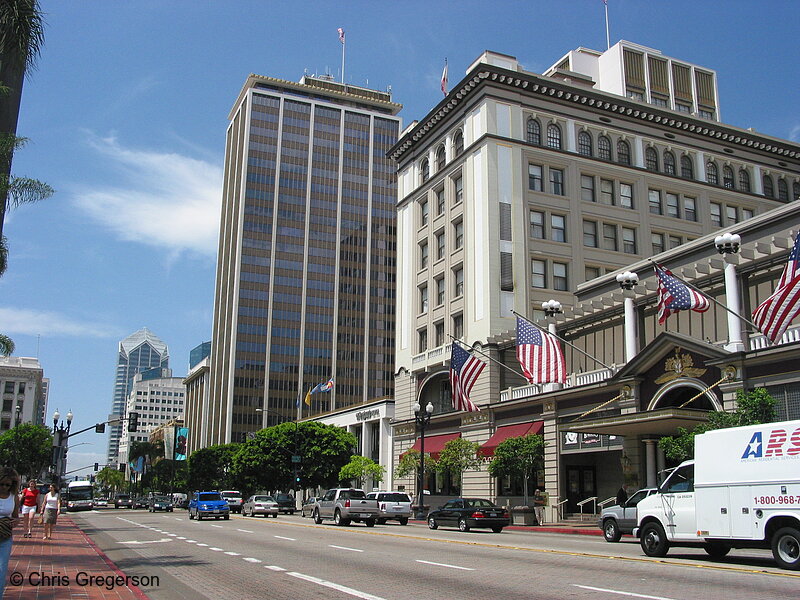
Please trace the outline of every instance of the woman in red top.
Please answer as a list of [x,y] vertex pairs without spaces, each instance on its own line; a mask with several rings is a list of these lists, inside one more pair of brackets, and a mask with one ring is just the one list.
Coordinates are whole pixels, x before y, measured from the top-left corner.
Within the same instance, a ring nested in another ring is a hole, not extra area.
[[28,483],[28,487],[23,490],[20,496],[21,504],[21,512],[23,516],[24,537],[31,537],[32,533],[31,530],[35,515],[38,511],[39,497],[40,492],[36,485],[36,481],[32,479]]

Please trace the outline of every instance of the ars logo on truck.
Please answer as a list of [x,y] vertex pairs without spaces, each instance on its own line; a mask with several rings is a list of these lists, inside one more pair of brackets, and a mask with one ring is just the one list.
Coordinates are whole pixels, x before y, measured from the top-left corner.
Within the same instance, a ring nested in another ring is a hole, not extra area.
[[750,441],[746,447],[741,457],[742,459],[765,458],[789,456],[796,456],[800,455],[800,428],[797,428],[790,436],[785,429],[774,429],[769,432],[769,436],[766,443],[766,449],[764,446],[762,436],[764,432],[758,431],[754,433]]

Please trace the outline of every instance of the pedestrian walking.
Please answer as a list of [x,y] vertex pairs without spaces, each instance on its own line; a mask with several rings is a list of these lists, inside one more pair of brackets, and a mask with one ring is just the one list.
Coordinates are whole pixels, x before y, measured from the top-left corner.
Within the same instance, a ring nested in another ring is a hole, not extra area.
[[42,505],[42,520],[44,527],[44,531],[43,540],[48,540],[52,539],[52,535],[60,510],[60,499],[58,491],[55,484],[50,484],[49,491],[45,496]]
[[0,598],[3,594],[7,578],[8,564],[12,549],[13,539],[12,532],[19,515],[19,498],[18,494],[19,482],[19,476],[13,468],[4,467],[0,469]]
[[24,489],[20,495],[21,505],[21,510],[23,519],[24,537],[31,537],[35,516],[39,511],[39,498],[40,492],[36,485],[36,481],[32,479],[28,481],[28,486]]

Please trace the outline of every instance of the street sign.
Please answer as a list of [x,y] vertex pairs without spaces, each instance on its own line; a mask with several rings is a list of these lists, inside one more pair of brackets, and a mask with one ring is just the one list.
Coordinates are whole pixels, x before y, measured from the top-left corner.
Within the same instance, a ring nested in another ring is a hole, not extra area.
[[292,455],[291,460],[292,463],[300,463],[301,461],[301,457],[298,455]]

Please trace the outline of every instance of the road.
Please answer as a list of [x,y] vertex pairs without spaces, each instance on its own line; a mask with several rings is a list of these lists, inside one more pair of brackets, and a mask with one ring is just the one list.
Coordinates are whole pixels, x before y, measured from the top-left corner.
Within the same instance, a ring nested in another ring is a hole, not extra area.
[[482,600],[491,599],[607,599],[640,598],[676,600],[698,596],[728,600],[794,598],[800,585],[800,573],[779,570],[765,551],[735,551],[723,562],[710,562],[701,550],[673,549],[665,560],[645,557],[635,540],[610,545],[600,537],[506,530],[499,534],[477,530],[463,533],[453,529],[430,530],[423,524],[337,527],[331,524],[316,525],[296,515],[267,519],[232,516],[230,520],[189,521],[186,512],[155,513],[111,509],[74,514],[73,519],[127,575],[158,576],[159,586],[141,589],[154,600],[185,598],[218,600],[273,597],[306,598],[361,598],[369,600],[404,600],[410,598]]

